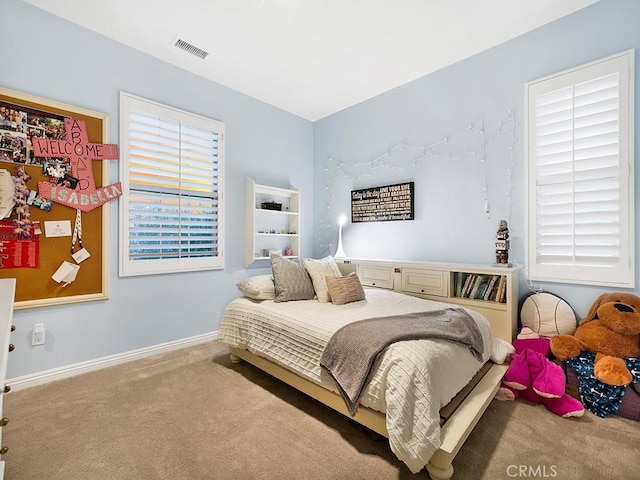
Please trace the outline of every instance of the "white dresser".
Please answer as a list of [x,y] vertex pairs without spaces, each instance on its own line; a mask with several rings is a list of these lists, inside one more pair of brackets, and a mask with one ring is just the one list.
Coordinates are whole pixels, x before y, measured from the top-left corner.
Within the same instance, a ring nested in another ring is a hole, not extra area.
[[[13,350],[13,346],[10,342],[10,337],[13,330],[12,322],[16,280],[14,279],[0,279],[0,454],[5,454],[8,449],[4,444],[2,436],[2,428],[8,423],[8,419],[2,415],[3,400],[4,394],[9,391],[9,387],[5,385],[8,357],[9,353]],[[0,480],[4,477],[4,459],[0,458]]]

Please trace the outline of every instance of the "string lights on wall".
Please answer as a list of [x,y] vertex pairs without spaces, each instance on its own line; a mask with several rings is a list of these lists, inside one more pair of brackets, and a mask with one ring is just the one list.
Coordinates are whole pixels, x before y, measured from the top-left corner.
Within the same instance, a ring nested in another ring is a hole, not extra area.
[[[477,162],[481,168],[478,181],[484,204],[483,211],[487,218],[491,219],[490,195],[488,181],[488,163],[494,158],[501,157],[501,163],[506,156],[506,166],[504,187],[505,203],[502,217],[510,222],[512,207],[512,177],[515,160],[516,124],[515,110],[511,109],[505,117],[498,121],[495,129],[488,131],[485,127],[485,118],[481,117],[467,125],[431,143],[420,145],[414,145],[402,142],[396,144],[386,151],[370,160],[349,163],[329,156],[325,169],[325,202],[326,208],[323,219],[319,222],[318,238],[322,254],[330,254],[333,246],[332,240],[337,228],[336,219],[346,212],[339,210],[336,199],[336,184],[347,178],[351,185],[361,184],[363,179],[370,177],[384,169],[391,173],[405,174],[420,167],[428,162],[439,161]],[[488,148],[494,144],[502,150],[488,155]]]

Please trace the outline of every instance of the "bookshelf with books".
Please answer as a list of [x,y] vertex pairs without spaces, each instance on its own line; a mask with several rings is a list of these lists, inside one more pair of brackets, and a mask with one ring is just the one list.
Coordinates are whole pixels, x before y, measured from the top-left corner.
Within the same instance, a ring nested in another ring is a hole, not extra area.
[[[513,267],[492,267],[482,268],[461,268],[451,272],[451,300],[455,299],[455,302],[485,314],[496,315],[504,321],[500,328],[510,328],[513,338],[517,333],[518,280],[518,269]],[[493,325],[494,331],[497,326]]]
[[507,299],[507,288],[506,290],[507,276],[500,274],[490,274],[459,272],[454,272],[455,297],[467,298],[476,300],[491,301],[502,303],[506,303]]

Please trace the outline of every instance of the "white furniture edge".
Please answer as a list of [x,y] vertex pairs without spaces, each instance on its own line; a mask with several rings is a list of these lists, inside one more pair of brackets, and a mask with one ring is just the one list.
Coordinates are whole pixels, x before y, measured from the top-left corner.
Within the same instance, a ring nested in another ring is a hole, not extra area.
[[83,374],[155,355],[212,341],[218,339],[218,331],[207,333],[125,352],[65,366],[27,375],[7,379],[6,383],[11,386],[11,392],[16,391]]
[[[0,447],[2,447],[0,455],[4,455],[8,449],[4,444],[2,429],[8,420],[4,417],[2,409],[3,405],[3,397],[6,391],[6,384],[5,380],[8,360],[10,351],[10,344],[12,327],[16,285],[16,278],[0,279],[0,325],[2,341],[0,343],[0,380],[0,386],[3,390],[0,394],[0,416],[3,420],[0,430]],[[0,456],[0,479],[4,479],[4,459]]]

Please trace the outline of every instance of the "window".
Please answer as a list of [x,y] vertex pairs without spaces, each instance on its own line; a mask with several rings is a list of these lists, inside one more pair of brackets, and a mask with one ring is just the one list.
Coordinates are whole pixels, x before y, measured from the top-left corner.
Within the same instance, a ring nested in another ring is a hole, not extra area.
[[527,219],[527,237],[528,275],[531,280],[551,281],[630,288],[634,287],[633,144],[633,51],[629,51],[527,84],[527,162],[528,166]]
[[120,174],[123,191],[120,213],[120,276],[155,274],[223,268],[223,188],[224,124],[219,122],[121,92],[120,99],[121,151]]

